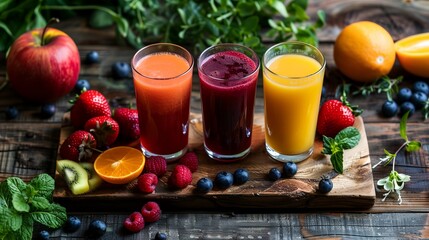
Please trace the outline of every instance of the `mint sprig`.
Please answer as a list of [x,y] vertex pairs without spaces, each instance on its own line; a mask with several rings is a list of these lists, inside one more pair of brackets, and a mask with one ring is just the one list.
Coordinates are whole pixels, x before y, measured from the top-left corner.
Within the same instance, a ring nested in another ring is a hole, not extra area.
[[383,194],[384,198],[381,200],[384,201],[390,193],[395,193],[398,197],[397,201],[402,205],[402,198],[400,192],[404,188],[404,183],[410,181],[410,177],[411,176],[399,173],[395,170],[396,156],[404,147],[407,152],[418,151],[421,147],[421,142],[409,140],[406,133],[407,127],[406,125],[409,113],[409,111],[402,116],[400,123],[400,135],[404,142],[396,151],[395,153],[391,153],[384,148],[385,156],[379,159],[381,160],[376,164],[372,167],[374,168],[378,166],[383,163],[385,166],[392,162],[392,169],[388,176],[377,181],[377,186],[382,186],[387,192]]
[[0,239],[32,239],[33,225],[37,222],[51,228],[57,228],[63,225],[67,219],[66,209],[60,205],[52,202],[52,193],[54,189],[54,180],[49,174],[41,174],[33,178],[27,185],[22,179],[15,177],[10,177],[0,183]]
[[386,93],[387,98],[389,101],[393,101],[393,97],[399,90],[399,83],[401,83],[404,77],[400,76],[392,79],[386,76],[385,76],[378,79],[374,82],[364,85],[358,88],[358,90],[354,91],[352,95],[356,95],[360,94],[364,96],[368,96],[374,93]]
[[323,136],[323,145],[322,154],[331,155],[330,160],[332,164],[335,171],[342,174],[343,172],[343,158],[344,150],[350,149],[354,147],[359,143],[361,136],[358,130],[354,127],[347,127],[339,132],[334,138]]

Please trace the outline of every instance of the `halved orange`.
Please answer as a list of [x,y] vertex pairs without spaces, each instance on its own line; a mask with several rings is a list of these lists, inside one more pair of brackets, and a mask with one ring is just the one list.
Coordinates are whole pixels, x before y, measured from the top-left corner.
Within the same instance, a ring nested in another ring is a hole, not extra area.
[[98,156],[94,163],[94,169],[101,178],[105,181],[114,184],[125,184],[130,182],[135,179],[140,175],[143,170],[145,163],[145,157],[141,151],[131,147],[124,146],[120,146],[111,148],[105,151]]
[[409,72],[415,75],[422,77],[429,77],[429,32],[409,36],[400,40],[395,43],[396,53],[399,61],[402,67]]

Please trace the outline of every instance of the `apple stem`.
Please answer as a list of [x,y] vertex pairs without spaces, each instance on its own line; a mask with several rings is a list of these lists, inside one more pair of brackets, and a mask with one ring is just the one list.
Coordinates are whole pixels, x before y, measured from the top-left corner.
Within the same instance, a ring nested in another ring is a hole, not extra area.
[[49,25],[55,22],[58,23],[60,20],[57,18],[51,18],[46,25],[43,30],[41,38],[41,46],[44,46],[45,44],[45,39],[44,37]]

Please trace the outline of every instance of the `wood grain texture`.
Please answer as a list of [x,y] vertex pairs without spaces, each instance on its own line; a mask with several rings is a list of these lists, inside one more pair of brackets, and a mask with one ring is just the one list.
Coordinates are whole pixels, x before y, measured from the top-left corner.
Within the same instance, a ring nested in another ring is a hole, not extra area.
[[[191,114],[190,127],[189,149],[197,154],[199,158],[199,167],[197,172],[193,173],[193,184],[181,190],[172,190],[168,188],[167,182],[175,163],[168,165],[169,172],[159,180],[155,194],[143,194],[136,190],[135,181],[127,185],[117,185],[105,184],[96,191],[78,196],[73,195],[68,189],[60,176],[56,173],[56,181],[57,185],[54,195],[55,200],[70,208],[79,200],[90,208],[98,208],[100,201],[121,202],[127,202],[131,203],[151,200],[155,200],[167,208],[171,206],[189,209],[254,208],[277,208],[358,209],[369,209],[375,202],[375,193],[367,140],[362,118],[358,117],[354,125],[361,134],[361,140],[355,148],[344,152],[344,174],[337,174],[333,169],[328,156],[321,154],[323,144],[318,137],[315,141],[313,155],[308,159],[298,164],[298,173],[292,178],[272,182],[267,177],[269,170],[274,167],[281,169],[282,163],[270,159],[265,149],[263,114],[256,114],[254,120],[253,135],[250,155],[241,161],[233,163],[221,163],[211,160],[203,150],[203,135],[201,114]],[[227,171],[232,173],[239,168],[244,168],[248,170],[250,175],[250,181],[242,185],[235,185],[225,190],[215,189],[206,194],[198,194],[195,190],[196,182],[203,177],[208,177],[214,180],[216,174],[221,171]],[[334,186],[333,190],[327,194],[322,194],[317,191],[318,183],[322,176],[327,176],[332,179]],[[66,126],[61,129],[60,144],[73,131],[72,127]]]

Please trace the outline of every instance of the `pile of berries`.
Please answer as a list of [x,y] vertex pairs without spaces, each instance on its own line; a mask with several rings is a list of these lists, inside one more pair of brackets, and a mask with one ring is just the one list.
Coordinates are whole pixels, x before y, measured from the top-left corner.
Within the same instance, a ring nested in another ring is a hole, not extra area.
[[227,171],[221,171],[217,173],[214,180],[212,180],[208,177],[204,177],[199,179],[196,185],[196,191],[200,193],[207,193],[211,191],[215,187],[221,190],[227,189],[233,185],[241,185],[245,183],[249,180],[249,173],[247,169],[239,168],[232,173]]
[[120,141],[125,142],[137,140],[140,134],[137,109],[119,107],[112,111],[106,98],[103,94],[95,90],[84,90],[76,99],[70,111],[70,121],[75,130],[64,142],[61,146],[59,154],[63,158],[75,161],[81,161],[90,159],[95,148],[102,149],[106,149]]
[[413,84],[412,88],[404,87],[400,89],[396,96],[396,100],[388,100],[382,105],[381,112],[385,117],[392,117],[397,115],[401,116],[407,112],[409,112],[409,116],[413,115],[417,110],[424,108],[426,104],[428,104],[429,89],[429,85],[425,82],[421,81],[418,81]]
[[135,233],[139,232],[144,228],[146,223],[150,223],[157,222],[161,217],[161,210],[159,206],[156,202],[151,201],[146,203],[145,203],[140,211],[136,211],[132,213],[124,220],[123,224],[124,228],[131,232]]
[[[107,229],[107,227],[106,223],[102,220],[98,219],[95,219],[90,222],[86,231],[87,237],[92,238],[98,238],[104,235]],[[81,220],[76,216],[69,216],[63,226],[62,229],[65,233],[73,233],[77,231],[81,228]],[[46,230],[42,230],[38,233],[38,237],[37,239],[45,240],[50,239],[50,233]]]
[[[193,152],[187,152],[183,157],[179,159],[176,165],[172,171],[168,179],[168,184],[170,188],[175,189],[181,189],[185,188],[192,183],[192,173],[197,171],[199,162],[197,155]],[[144,193],[153,193],[155,190],[158,183],[158,179],[165,175],[167,172],[167,163],[165,158],[161,156],[153,156],[146,159],[145,166],[143,170],[143,174],[138,177],[137,184],[139,190]]]

